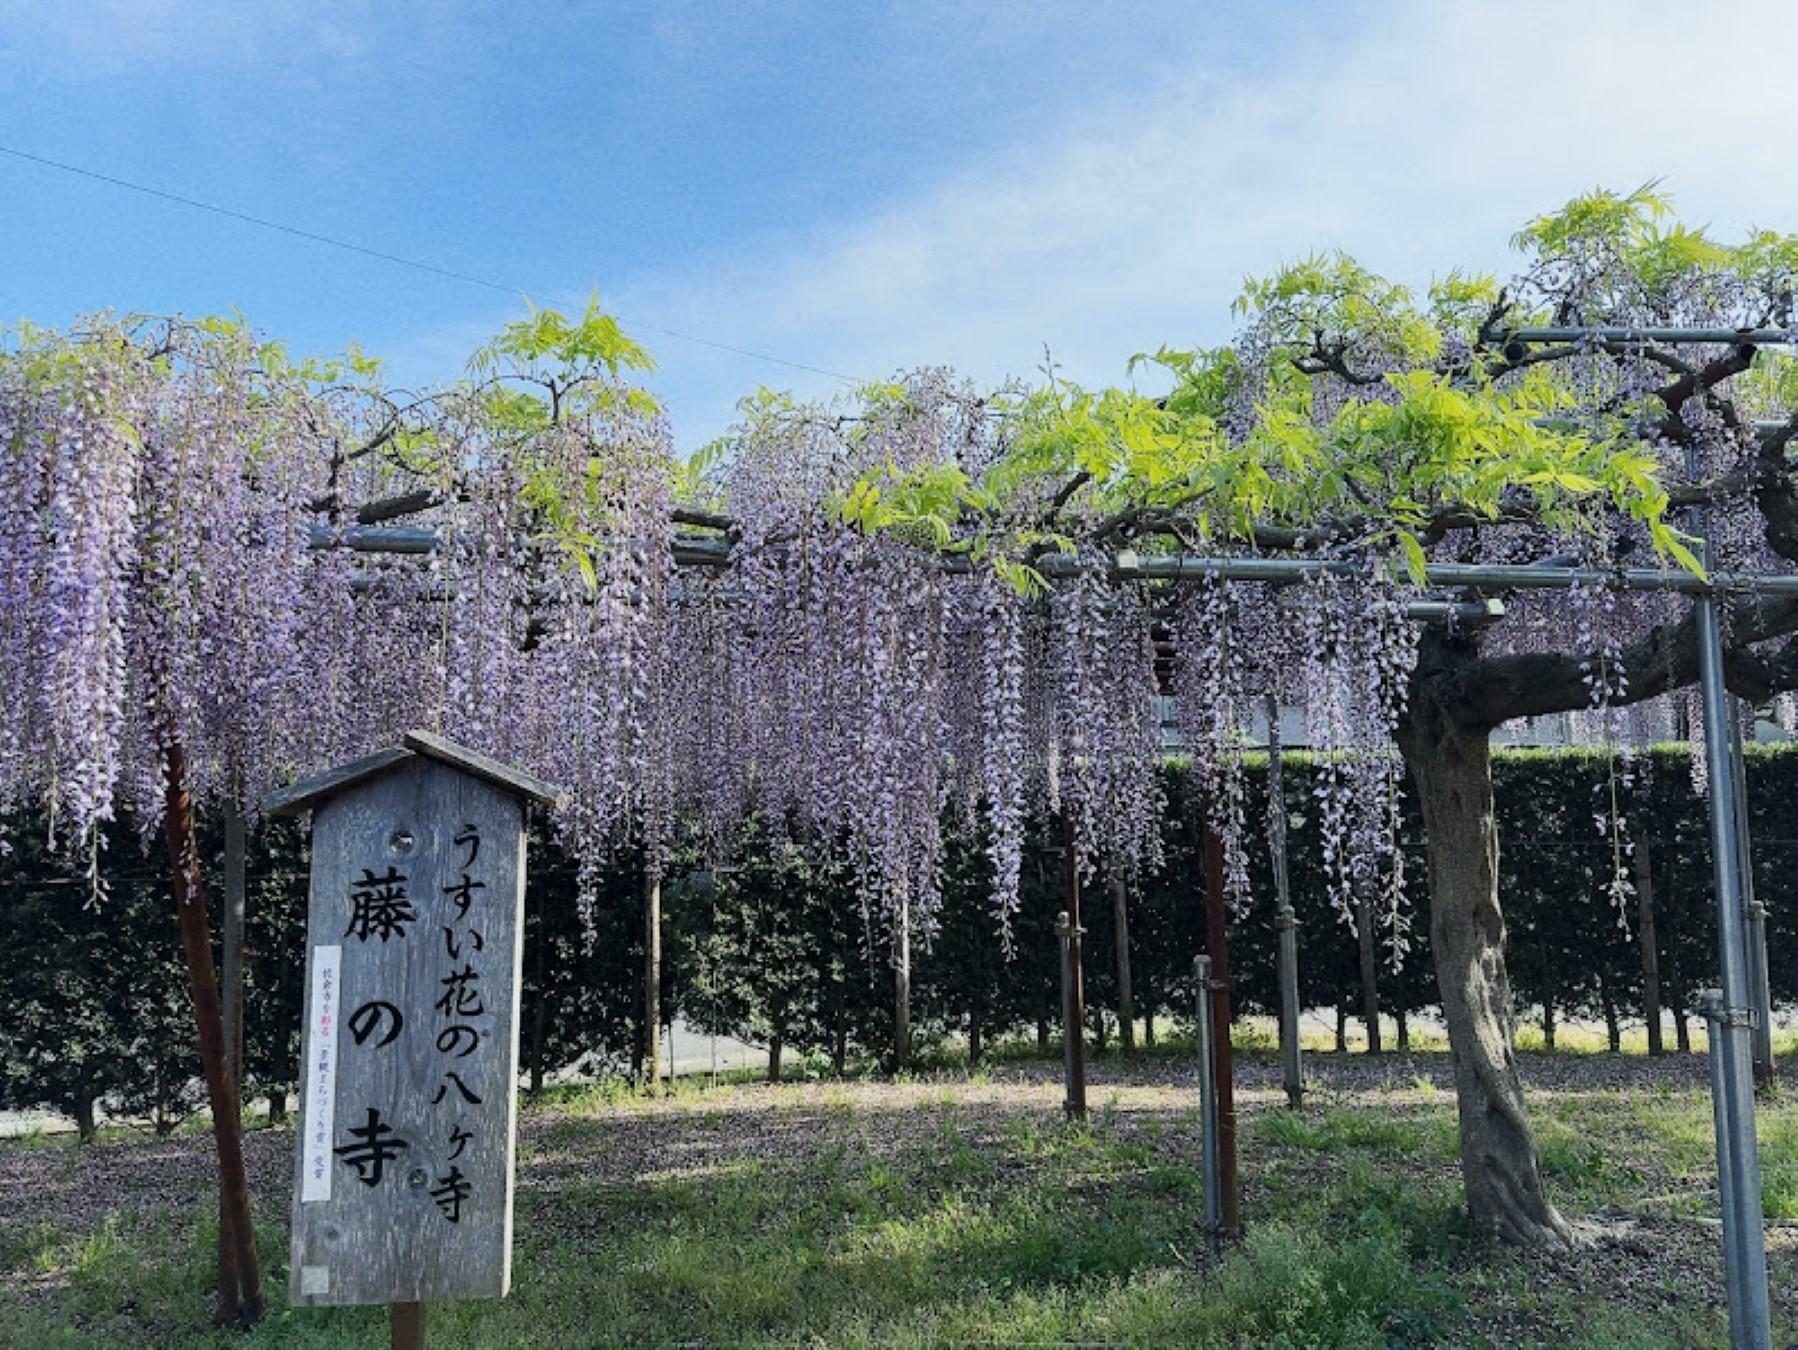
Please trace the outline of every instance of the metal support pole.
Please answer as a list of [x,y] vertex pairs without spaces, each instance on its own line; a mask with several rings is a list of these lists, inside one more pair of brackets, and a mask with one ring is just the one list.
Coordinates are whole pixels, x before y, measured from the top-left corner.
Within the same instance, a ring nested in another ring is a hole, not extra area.
[[1087,1112],[1082,1015],[1080,1004],[1080,935],[1083,931],[1065,910],[1057,915],[1056,932],[1060,941],[1061,961],[1062,1007],[1064,1026],[1064,1110],[1069,1120],[1084,1120]]
[[1084,1033],[1085,1008],[1083,978],[1080,870],[1074,821],[1071,814],[1063,813],[1063,852],[1064,918],[1067,931],[1063,941],[1063,978],[1064,1053],[1067,1073],[1067,1113],[1070,1119],[1084,1119],[1086,1112],[1086,1075]]
[[1296,914],[1289,904],[1280,908],[1275,915],[1279,935],[1280,1031],[1283,1085],[1290,1109],[1302,1108],[1305,1091],[1305,1082],[1300,1042],[1298,977],[1296,937]]
[[[1772,1085],[1776,1070],[1772,1046],[1773,1023],[1766,940],[1766,907],[1757,899],[1754,881],[1752,844],[1747,805],[1748,800],[1741,720],[1733,716],[1729,720],[1736,809],[1735,815],[1743,906],[1746,955],[1751,1006],[1755,1016],[1753,1028],[1753,1069],[1757,1088]],[[1750,718],[1753,712],[1739,699]]]
[[1270,692],[1265,698],[1265,712],[1268,723],[1268,830],[1270,855],[1276,891],[1276,922],[1279,934],[1278,973],[1280,992],[1280,1037],[1283,1083],[1290,1108],[1297,1109],[1303,1105],[1304,1082],[1299,1036],[1300,1013],[1295,911],[1291,904],[1286,837],[1287,822],[1283,782],[1283,756],[1280,733],[1278,700]]
[[[244,985],[243,942],[246,907],[246,823],[242,803],[234,794],[225,809],[221,907],[221,948],[220,993],[225,1052],[240,1111],[244,1100]],[[221,1281],[225,1279],[233,1264],[231,1217],[226,1197],[221,1191],[219,1219],[219,1265]]]
[[1231,1040],[1231,988],[1224,883],[1223,841],[1215,828],[1213,802],[1204,801],[1201,858],[1206,906],[1206,949],[1212,974],[1209,985],[1212,1052],[1214,1059],[1219,1158],[1221,1222],[1225,1233],[1234,1236],[1240,1231],[1240,1195],[1237,1161],[1233,1047]]
[[1726,1296],[1731,1320],[1732,1344],[1738,1346],[1755,1344],[1739,1336],[1737,1311],[1745,1306],[1741,1263],[1731,1258],[1731,1243],[1740,1226],[1738,1197],[1727,1179],[1734,1174],[1735,1162],[1728,1108],[1727,1060],[1728,1056],[1727,1039],[1723,1032],[1725,1022],[1723,997],[1718,989],[1708,989],[1698,992],[1697,1008],[1707,1025],[1707,1058],[1713,1102],[1714,1129],[1717,1145],[1720,1207],[1725,1245]]
[[1203,1185],[1204,1227],[1208,1251],[1214,1261],[1221,1252],[1223,1186],[1219,1140],[1219,1121],[1216,1068],[1212,1032],[1210,958],[1201,954],[1195,958],[1195,1032],[1198,1052],[1201,1126],[1201,1161]]
[[661,996],[662,971],[661,878],[646,865],[642,881],[642,893],[645,936],[643,978],[643,1057],[645,1086],[652,1092],[660,1088],[660,1032],[662,1021]]
[[1719,614],[1713,597],[1701,594],[1694,601],[1707,759],[1712,767],[1708,777],[1711,837],[1717,906],[1721,1003],[1710,1026],[1720,1192],[1723,1202],[1725,1256],[1732,1345],[1757,1349],[1770,1346],[1770,1315],[1752,1067],[1752,1014],[1741,884],[1742,872],[1734,758],[1740,747],[1731,743]]

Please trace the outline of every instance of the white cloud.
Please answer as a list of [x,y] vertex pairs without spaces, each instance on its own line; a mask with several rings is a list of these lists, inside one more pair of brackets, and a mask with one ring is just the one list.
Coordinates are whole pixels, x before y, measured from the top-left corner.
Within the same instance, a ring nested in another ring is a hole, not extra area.
[[[1349,42],[1274,53],[1264,77],[1201,67],[1177,85],[1131,93],[1040,140],[979,162],[950,165],[929,191],[785,242],[635,277],[611,296],[626,315],[856,375],[876,376],[908,364],[949,363],[984,381],[1030,369],[1047,343],[1076,380],[1116,381],[1130,353],[1160,344],[1224,339],[1240,279],[1316,249],[1341,246],[1388,273],[1418,283],[1457,264],[1504,271],[1508,236],[1529,217],[1597,184],[1627,189],[1662,176],[1688,217],[1731,232],[1753,222],[1798,230],[1798,144],[1775,109],[1798,44],[1798,8],[1772,3],[1696,7],[1632,3],[1464,5],[1419,1],[1380,8]],[[830,381],[733,360],[667,339],[655,340],[683,443],[694,443],[722,429],[732,400],[758,381],[828,393]]]

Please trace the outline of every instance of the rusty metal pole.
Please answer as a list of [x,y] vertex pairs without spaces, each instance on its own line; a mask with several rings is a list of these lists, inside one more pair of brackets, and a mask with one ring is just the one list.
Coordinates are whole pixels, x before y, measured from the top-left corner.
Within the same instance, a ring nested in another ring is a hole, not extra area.
[[1227,930],[1223,886],[1224,862],[1222,841],[1214,827],[1211,801],[1202,803],[1202,857],[1207,925],[1207,950],[1211,963],[1211,991],[1212,1036],[1216,1069],[1221,1228],[1226,1237],[1240,1234],[1240,1195],[1237,1166],[1236,1127],[1233,1099],[1233,1060]]
[[1078,958],[1078,935],[1080,931],[1065,910],[1058,914],[1055,929],[1058,936],[1061,956],[1062,1008],[1064,1023],[1064,1111],[1069,1120],[1083,1120],[1086,1114],[1083,1043],[1077,1012]]
[[1064,1031],[1064,1062],[1066,1085],[1065,1109],[1069,1119],[1084,1120],[1086,1113],[1086,1070],[1085,1066],[1083,970],[1081,953],[1080,892],[1079,866],[1072,817],[1064,814],[1064,885],[1065,909],[1058,919],[1057,930],[1061,936]]
[[1196,1053],[1198,1063],[1201,1106],[1201,1158],[1204,1228],[1208,1253],[1214,1261],[1221,1255],[1221,1200],[1222,1188],[1218,1140],[1217,1081],[1212,1033],[1210,995],[1211,990],[1210,957],[1200,955],[1194,958]]

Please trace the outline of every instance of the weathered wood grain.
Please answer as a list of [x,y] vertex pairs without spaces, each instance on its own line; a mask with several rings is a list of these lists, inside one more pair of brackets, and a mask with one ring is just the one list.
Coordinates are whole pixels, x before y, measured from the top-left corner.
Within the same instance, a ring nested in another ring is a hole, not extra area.
[[565,794],[560,787],[460,744],[424,730],[413,730],[406,733],[404,743],[407,749],[440,760],[546,806],[555,807],[563,801]]
[[[525,837],[522,800],[512,792],[434,758],[416,755],[315,804],[308,940],[305,1059],[296,1151],[290,1297],[295,1305],[428,1302],[503,1296],[509,1286]],[[319,1075],[318,957],[331,946],[339,949],[334,1065],[328,1075]],[[308,1158],[328,1086],[334,1104],[325,1158],[330,1197],[307,1199]],[[404,1141],[405,1147],[359,1168],[344,1150],[366,1142],[371,1110],[377,1113],[379,1142]],[[469,1191],[457,1207],[448,1202],[454,1168]],[[458,911],[457,888],[465,876],[472,882],[465,914]],[[357,1015],[378,999],[400,1012],[402,1026],[383,1010]],[[398,907],[381,924],[382,895]],[[402,894],[377,879],[403,876]],[[450,1072],[481,1102],[468,1102]],[[480,837],[473,861],[469,827]],[[360,892],[367,902],[359,919],[355,898]]]
[[292,815],[302,813],[320,801],[346,789],[362,779],[404,762],[412,756],[412,752],[400,747],[392,747],[335,767],[320,774],[265,795],[261,803],[263,811],[270,816]]

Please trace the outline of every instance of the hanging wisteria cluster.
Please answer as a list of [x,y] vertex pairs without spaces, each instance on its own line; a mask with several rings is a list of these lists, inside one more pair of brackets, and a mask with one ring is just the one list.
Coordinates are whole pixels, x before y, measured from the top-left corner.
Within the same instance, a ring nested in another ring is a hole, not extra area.
[[1407,595],[1371,567],[1366,573],[1349,576],[1321,574],[1305,586],[1298,605],[1307,650],[1302,667],[1309,737],[1320,758],[1316,795],[1330,898],[1335,910],[1352,929],[1364,911],[1383,928],[1395,963],[1408,948],[1404,858],[1398,834],[1402,769],[1392,739],[1405,706],[1410,670],[1416,656],[1417,630],[1405,614]]
[[[559,425],[520,425],[464,389],[435,398],[400,467],[361,448],[392,405],[322,385],[232,324],[171,324],[134,332],[105,327],[63,335],[31,331],[0,362],[0,473],[8,490],[0,516],[0,569],[9,588],[0,625],[0,679],[15,715],[0,738],[0,797],[8,808],[43,799],[60,843],[78,852],[126,799],[153,825],[171,750],[180,748],[187,786],[199,801],[253,805],[270,787],[397,740],[408,726],[430,725],[554,776],[571,788],[563,828],[596,865],[621,843],[647,841],[651,857],[665,857],[678,794],[670,688],[677,637],[664,625],[672,583],[670,454],[665,426],[622,402]],[[361,553],[350,502],[403,488],[426,493],[422,557]]]
[[[1415,618],[1420,597],[1452,610],[1477,596],[1424,584],[1432,562],[1685,563],[1664,484],[1682,482],[1707,506],[1712,565],[1749,572],[1784,567],[1754,418],[1786,414],[1783,375],[1719,393],[1753,362],[1723,342],[1678,353],[1596,336],[1527,354],[1496,339],[1502,322],[1550,312],[1584,321],[1740,323],[1777,268],[1647,286],[1611,238],[1568,242],[1545,232],[1512,290],[1444,282],[1428,309],[1344,259],[1313,260],[1248,290],[1248,325],[1230,350],[1159,354],[1175,385],[1165,397],[1047,385],[986,395],[932,368],[821,406],[762,395],[715,448],[683,462],[662,414],[623,378],[635,347],[594,313],[578,328],[539,314],[484,352],[464,382],[417,396],[386,390],[365,366],[296,366],[235,323],[98,325],[61,334],[28,330],[0,354],[0,692],[0,809],[47,801],[56,837],[76,854],[123,799],[151,817],[174,746],[201,801],[253,804],[267,789],[429,725],[562,784],[570,795],[557,823],[588,879],[625,862],[658,877],[683,840],[724,856],[750,814],[852,871],[869,919],[929,933],[942,883],[945,828],[977,834],[987,853],[996,930],[1008,939],[1029,830],[1072,848],[1080,874],[1133,878],[1160,865],[1163,757],[1184,750],[1224,855],[1225,893],[1238,912],[1251,903],[1245,763],[1265,696],[1302,711],[1318,764],[1315,809],[1333,900],[1345,923],[1377,922],[1395,959],[1407,948],[1401,762],[1395,748],[1424,640],[1480,655],[1579,652],[1581,691],[1550,705],[1618,755],[1595,816],[1614,850],[1612,897],[1624,913],[1632,745],[1696,728],[1688,675],[1631,667],[1632,643],[1680,618],[1683,600],[1596,587],[1509,596],[1504,621],[1468,637],[1457,618]],[[1314,555],[1332,563],[1303,584],[1146,580],[1128,560],[1183,553],[1219,558]],[[366,547],[389,520],[412,542]],[[1737,604],[1729,624],[1784,622]],[[1642,710],[1642,690],[1674,691]]]

